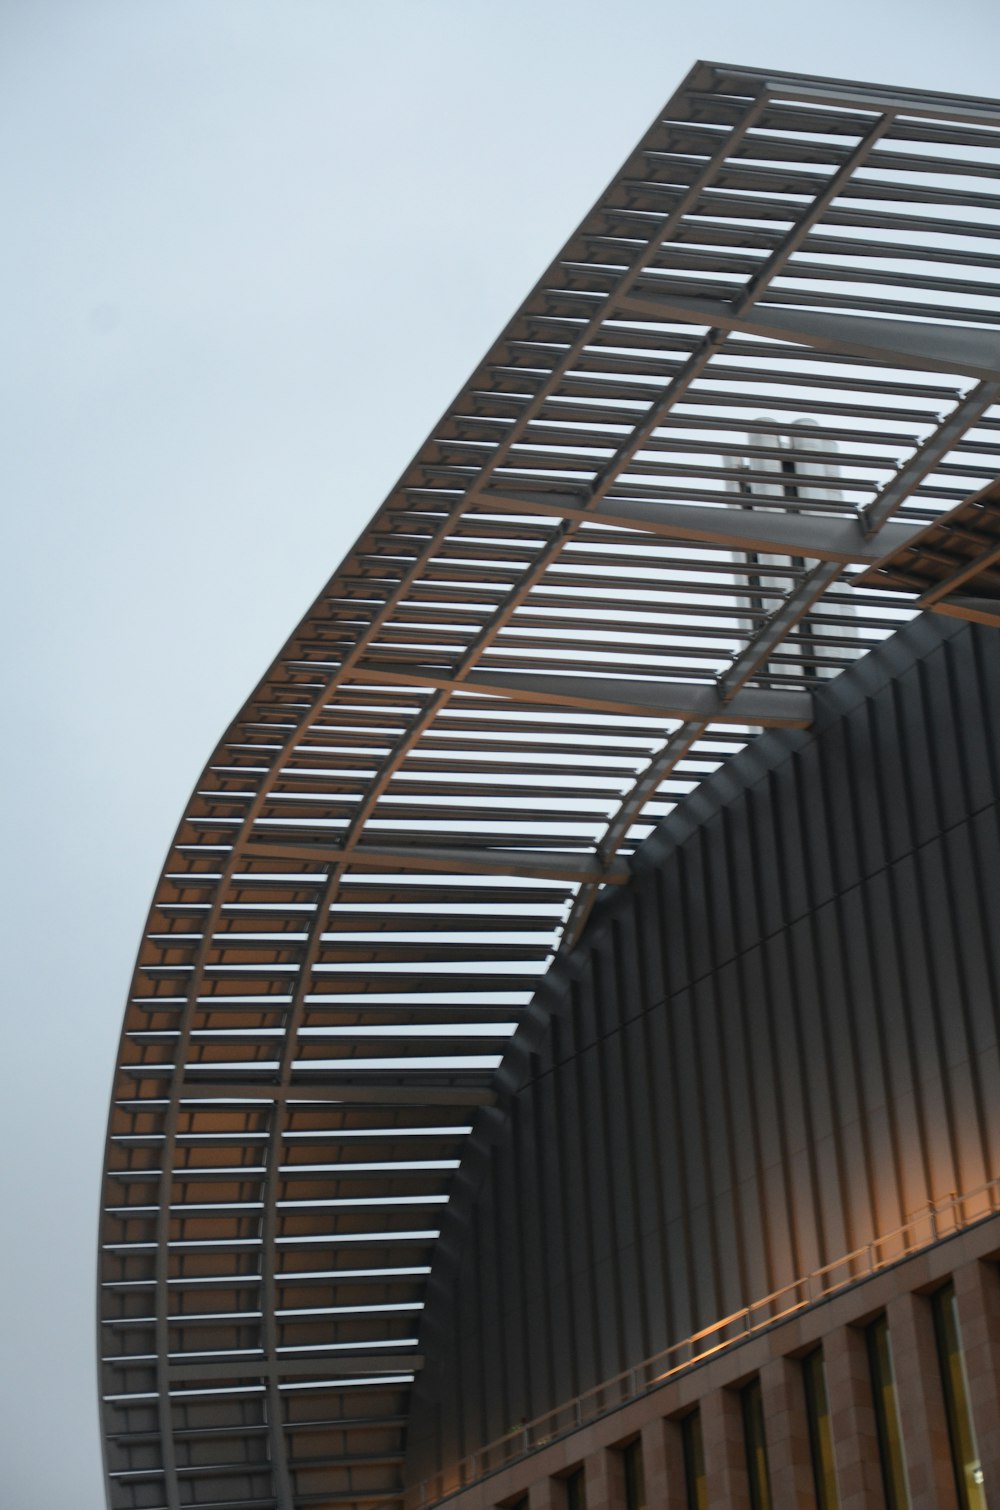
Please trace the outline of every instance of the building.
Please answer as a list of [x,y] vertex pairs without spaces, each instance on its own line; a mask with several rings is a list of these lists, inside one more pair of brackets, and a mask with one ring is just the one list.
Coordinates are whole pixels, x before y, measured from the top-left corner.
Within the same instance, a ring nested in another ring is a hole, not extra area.
[[380,1505],[785,1507],[974,1510],[1000,1503],[1000,1105],[997,1094],[1000,661],[996,655],[1000,366],[993,266],[1000,104],[698,63],[460,394],[214,751],[172,845],[139,953],[111,1109],[100,1257],[101,1402],[114,1510]]

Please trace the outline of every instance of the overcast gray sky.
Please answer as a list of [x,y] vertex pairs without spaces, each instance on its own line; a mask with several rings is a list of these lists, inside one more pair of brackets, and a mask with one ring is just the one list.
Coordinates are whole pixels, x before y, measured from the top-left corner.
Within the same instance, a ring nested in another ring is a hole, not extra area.
[[3,479],[5,864],[3,870],[5,1076],[0,1174],[0,1504],[4,1510],[98,1510],[103,1504],[96,1411],[93,1304],[98,1189],[107,1097],[133,955],[164,852],[191,788],[216,738],[472,367],[697,57],[985,95],[997,92],[998,8],[989,0],[838,0],[832,4],[605,0],[0,0],[0,327],[0,473]]

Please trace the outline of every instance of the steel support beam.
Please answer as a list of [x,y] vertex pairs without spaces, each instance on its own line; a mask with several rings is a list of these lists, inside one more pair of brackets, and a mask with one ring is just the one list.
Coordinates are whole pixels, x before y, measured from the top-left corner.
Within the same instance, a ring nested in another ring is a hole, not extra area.
[[[608,827],[600,849],[609,865],[646,803],[652,799],[667,776],[685,756],[705,730],[705,725],[698,722],[685,722],[671,735],[662,748],[651,760],[627,795]],[[583,886],[578,893],[565,926],[559,951],[566,952],[572,949],[582,933],[599,891],[597,884],[590,883]]]
[[422,1355],[414,1354],[348,1356],[343,1354],[331,1354],[322,1357],[248,1360],[240,1359],[183,1362],[173,1358],[168,1364],[167,1375],[171,1383],[219,1379],[247,1379],[251,1380],[288,1377],[315,1377],[325,1380],[332,1374],[346,1378],[356,1374],[373,1375],[420,1371],[424,1362]]
[[593,854],[498,847],[494,849],[425,846],[359,845],[353,847],[254,841],[245,845],[241,853],[246,857],[269,860],[286,859],[334,865],[349,864],[353,867],[387,870],[416,870],[449,874],[478,874],[527,877],[577,882],[593,881],[622,885],[630,876],[626,866],[603,867]]
[[954,97],[941,92],[886,88],[844,80],[818,79],[806,80],[791,73],[712,64],[722,87],[764,88],[770,97],[782,102],[792,101],[812,106],[827,106],[855,111],[862,107],[877,111],[893,110],[910,117],[987,126],[994,129],[1000,127],[1000,111],[995,100],[969,96],[959,105]]
[[705,683],[644,679],[473,671],[457,682],[433,667],[389,662],[359,667],[358,678],[391,684],[442,688],[457,692],[479,692],[520,702],[622,716],[675,718],[705,723],[726,722],[765,727],[805,728],[813,721],[812,700],[809,692],[748,689],[737,698],[721,699],[715,687]]
[[[246,1100],[279,1103],[293,1102],[301,1105],[329,1103],[362,1106],[404,1105],[435,1106],[492,1106],[497,1098],[492,1090],[471,1086],[430,1085],[413,1076],[413,1084],[348,1084],[306,1081],[286,1084],[239,1081],[185,1081],[178,1098],[184,1104],[219,1100],[237,1104]],[[330,996],[331,1005],[335,1008],[338,997]],[[400,1075],[401,1071],[388,1071],[384,1073]]]
[[933,611],[943,615],[972,621],[991,627],[1000,627],[1000,601],[980,598],[958,596],[940,601],[935,604]]
[[[754,495],[753,508],[727,504],[718,508],[684,504],[605,499],[598,509],[584,509],[583,500],[567,495],[492,491],[483,496],[482,503],[495,503],[498,509],[531,515],[546,514],[587,522],[638,530],[672,540],[690,540],[708,543],[729,550],[749,550],[851,564],[873,563],[889,552],[901,548],[924,527],[920,525],[896,524],[874,544],[861,530],[857,518],[790,512],[786,500],[776,493],[774,507],[768,509],[766,495]],[[775,487],[781,489],[780,474],[776,474]]]
[[[961,400],[949,416],[937,425],[931,434],[903,465],[897,474],[860,514],[862,529],[870,536],[883,529],[887,520],[912,494],[919,484],[957,444],[969,428],[976,424],[990,406],[1000,400],[1000,382],[981,383]],[[900,547],[889,544],[890,537],[880,535],[879,544],[886,540],[885,548],[881,550],[880,560]]]
[[898,366],[956,374],[991,382],[1000,380],[1000,344],[994,331],[975,327],[847,314],[758,302],[748,311],[725,301],[651,292],[626,295],[615,302],[616,314],[624,319],[692,322],[714,329],[790,342],[848,357],[859,356]]
[[981,572],[993,567],[1000,559],[1000,544],[993,546],[966,562],[952,573],[921,594],[917,601],[921,607],[934,607],[941,600],[955,593],[957,589]]
[[768,661],[788,635],[819,600],[845,568],[837,562],[821,562],[805,577],[774,614],[769,617],[719,681],[720,694],[734,706],[747,695],[746,683]]

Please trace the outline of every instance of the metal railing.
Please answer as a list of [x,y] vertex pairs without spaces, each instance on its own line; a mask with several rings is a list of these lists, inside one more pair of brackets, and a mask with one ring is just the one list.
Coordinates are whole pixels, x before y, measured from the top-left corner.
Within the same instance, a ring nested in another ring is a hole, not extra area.
[[878,1272],[1000,1211],[1000,1176],[969,1192],[949,1195],[911,1215],[903,1225],[662,1350],[638,1364],[540,1416],[520,1424],[458,1462],[453,1469],[420,1482],[417,1503],[429,1507],[655,1389],[713,1355]]

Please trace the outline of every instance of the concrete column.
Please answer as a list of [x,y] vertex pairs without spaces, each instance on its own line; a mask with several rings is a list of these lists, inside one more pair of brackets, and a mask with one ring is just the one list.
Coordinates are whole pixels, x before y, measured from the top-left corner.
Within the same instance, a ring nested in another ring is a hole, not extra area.
[[946,1413],[930,1302],[923,1294],[903,1293],[888,1303],[887,1316],[900,1421],[912,1510],[958,1510]]
[[866,1345],[863,1333],[854,1327],[840,1327],[823,1338],[826,1381],[840,1510],[884,1510],[884,1496]]
[[989,1510],[1000,1510],[1000,1275],[995,1264],[975,1260],[956,1269],[953,1276],[972,1413],[983,1474],[983,1485]]
[[704,1396],[700,1404],[706,1478],[707,1500],[711,1510],[751,1510],[750,1494],[740,1399],[735,1391],[718,1389]]
[[651,1510],[687,1510],[686,1488],[684,1478],[683,1449],[680,1428],[677,1422],[659,1419],[648,1423],[643,1427],[641,1435],[647,1507]]
[[564,1510],[565,1500],[565,1492],[562,1486],[547,1475],[531,1483],[528,1492],[528,1510]]
[[601,1449],[585,1457],[584,1463],[587,1510],[623,1510],[625,1499],[624,1469],[620,1453],[613,1450]]
[[803,1379],[800,1365],[792,1359],[777,1358],[763,1368],[760,1374],[763,1410],[766,1430],[769,1476],[773,1503],[784,1510],[817,1510]]

